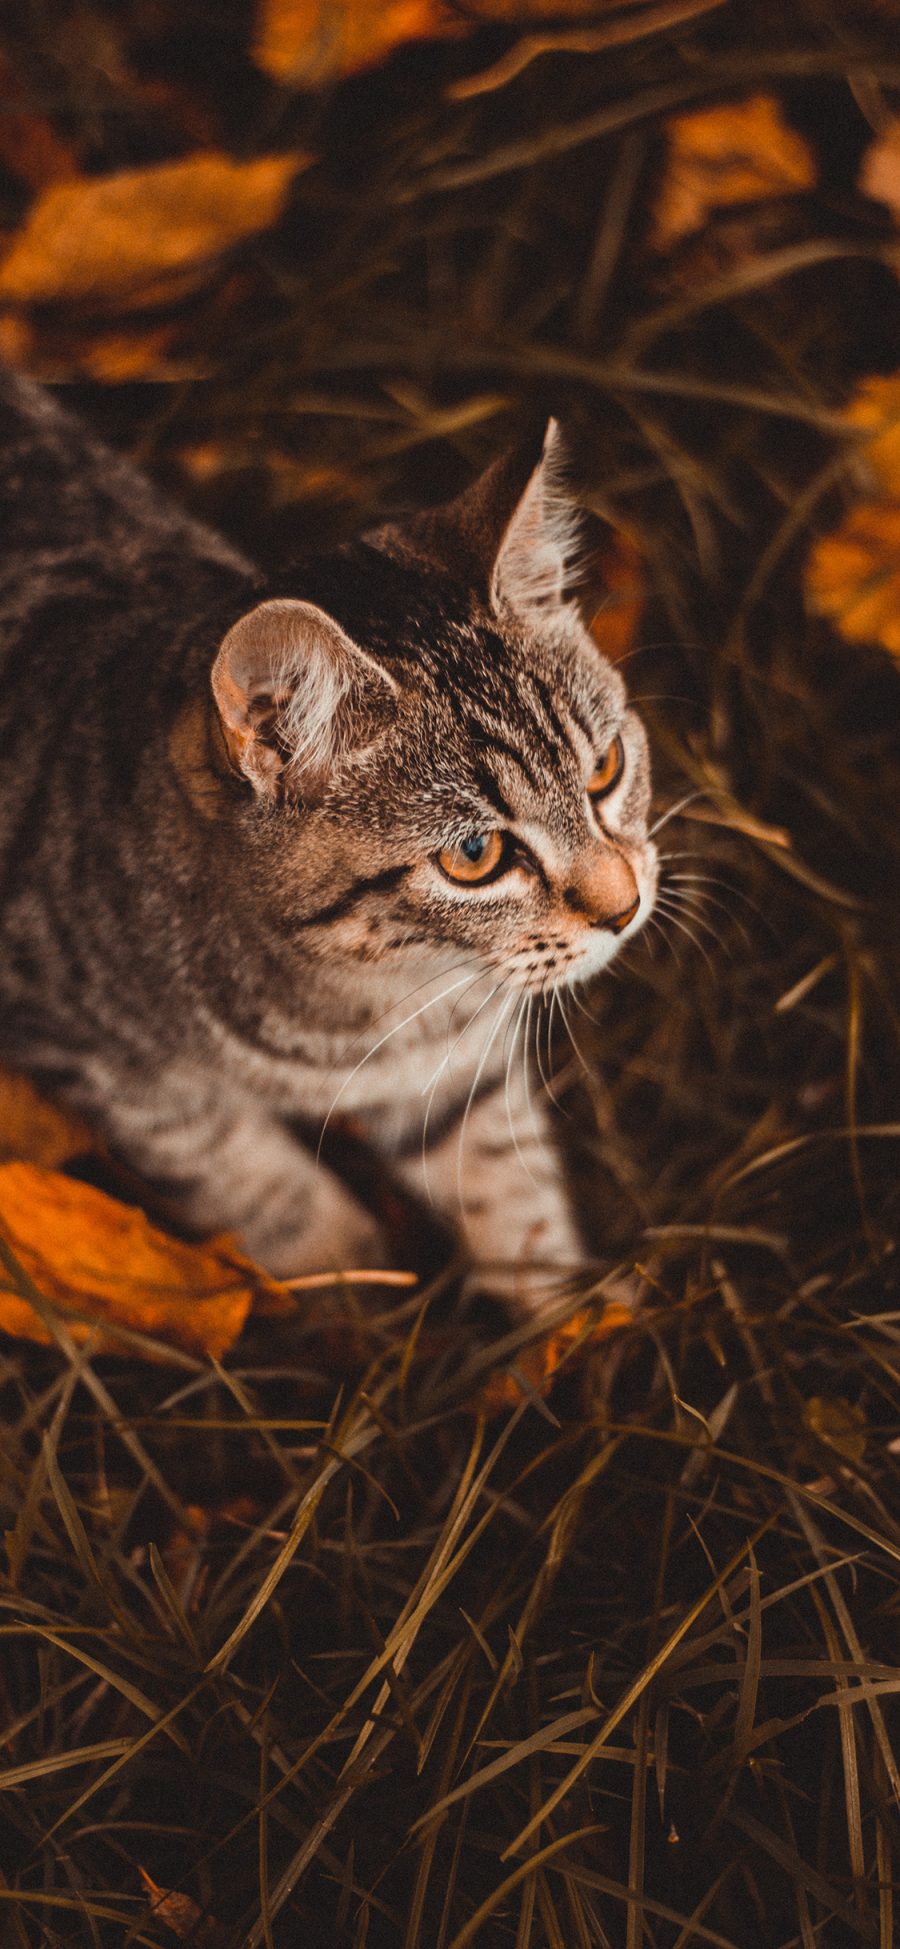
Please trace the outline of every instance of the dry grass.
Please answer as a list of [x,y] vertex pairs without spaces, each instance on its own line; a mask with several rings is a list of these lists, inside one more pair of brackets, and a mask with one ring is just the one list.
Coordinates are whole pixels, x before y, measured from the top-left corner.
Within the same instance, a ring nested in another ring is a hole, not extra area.
[[[2,1938],[13,1944],[168,1944],[179,1931],[206,1948],[329,1942],[337,1949],[607,1949],[832,1949],[896,1939],[900,1313],[896,1294],[900,678],[881,652],[848,648],[805,614],[799,574],[809,534],[840,509],[845,470],[835,415],[858,373],[895,366],[900,305],[881,212],[855,191],[858,158],[900,77],[894,7],[725,3],[688,26],[591,55],[545,54],[489,93],[446,89],[503,57],[510,34],[404,51],[386,69],[311,100],[282,93],[255,78],[243,53],[244,16],[113,10],[102,23],[131,53],[125,81],[90,59],[100,15],[57,43],[58,12],[32,8],[15,44],[37,100],[106,167],[169,146],[186,95],[245,153],[299,141],[321,152],[278,232],[169,312],[194,378],[72,391],[119,440],[267,560],[461,481],[533,409],[566,418],[588,499],[641,535],[654,595],[630,672],[655,738],[660,807],[700,793],[665,829],[691,905],[637,943],[552,1056],[595,1232],[597,1280],[639,1269],[645,1307],[612,1348],[574,1346],[547,1405],[526,1388],[518,1408],[480,1416],[485,1378],[520,1365],[520,1335],[497,1343],[433,1293],[256,1324],[223,1370],[182,1358],[174,1368],[5,1346],[2,1411],[8,1567],[2,1598]],[[679,105],[774,89],[820,155],[816,190],[716,219],[704,244],[662,263],[641,246],[659,168],[660,117]],[[43,369],[64,368],[97,321],[68,313],[36,320]]]

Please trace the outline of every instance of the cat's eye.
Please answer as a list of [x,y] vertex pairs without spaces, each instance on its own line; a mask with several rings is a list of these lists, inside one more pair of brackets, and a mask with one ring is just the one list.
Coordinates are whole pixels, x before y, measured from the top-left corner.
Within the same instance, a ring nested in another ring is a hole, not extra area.
[[587,793],[592,800],[597,800],[609,794],[619,782],[624,768],[625,756],[623,742],[618,734],[612,741],[604,754],[598,760],[595,768],[587,784]]
[[503,860],[506,848],[503,834],[497,828],[486,832],[473,833],[456,845],[441,849],[437,856],[438,865],[448,879],[465,884],[475,884],[486,881],[494,875]]

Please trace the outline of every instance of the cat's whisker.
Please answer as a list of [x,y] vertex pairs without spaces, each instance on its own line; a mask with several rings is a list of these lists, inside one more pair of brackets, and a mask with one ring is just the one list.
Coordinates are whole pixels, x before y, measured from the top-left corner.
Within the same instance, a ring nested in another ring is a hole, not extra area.
[[[468,1017],[462,1029],[456,1035],[451,1046],[449,1040],[456,1011],[464,999],[467,989],[459,996],[450,1011],[447,1026],[447,1049],[432,1075],[422,1088],[420,1094],[423,1096],[429,1093],[429,1104],[439,1078],[451,1064],[453,1055],[463,1038],[479,1017],[492,998],[504,984],[502,976],[474,1013]],[[486,976],[478,976],[469,984],[470,988]],[[492,969],[486,972],[488,976],[496,971]]]
[[700,919],[700,905],[711,908],[725,917],[731,927],[738,932],[748,952],[752,951],[753,943],[749,928],[741,918],[733,912],[727,902],[711,892],[704,886],[684,888],[680,882],[680,876],[675,876],[675,883],[667,881],[663,890],[680,902]]
[[659,934],[664,944],[672,954],[677,966],[682,965],[674,943],[666,933],[660,920],[654,914],[647,917],[647,928]]
[[[445,1069],[451,1064],[453,1055],[465,1036],[503,985],[502,980],[496,983],[478,1009],[468,1019],[421,1092],[422,1096],[428,1094],[421,1136],[422,1177],[429,1204],[435,1203],[430,1183],[427,1160],[427,1146],[428,1126],[438,1082]],[[448,1041],[453,1016],[456,1007],[467,991],[465,989],[451,1011],[448,1023]]]
[[499,1004],[495,1020],[486,1041],[472,1080],[460,1129],[457,1152],[457,1189],[458,1201],[461,1211],[464,1203],[462,1181],[465,1140],[468,1122],[480,1081],[501,1022],[508,1021],[510,1011],[516,1000],[514,991]]
[[461,969],[470,969],[473,964],[472,956],[468,955],[463,959],[459,960],[448,968],[443,968],[431,974],[401,995],[392,1000],[378,1015],[368,1020],[363,1027],[346,1045],[348,1052],[392,1014],[424,989],[436,982],[456,973]]
[[687,914],[701,930],[713,939],[720,948],[723,944],[719,931],[706,916],[705,917],[689,899],[670,892],[669,896],[663,895],[658,903],[664,911],[679,911]]
[[465,975],[405,1017],[378,1040],[365,1054],[344,1079],[333,1099],[322,1125],[315,1154],[317,1165],[320,1160],[322,1146],[329,1123],[339,1102],[354,1079],[369,1060],[395,1036],[429,1010],[468,982],[469,976]]
[[602,1026],[600,1019],[590,1013],[584,1005],[575,986],[571,984],[567,991],[568,996],[582,1015],[595,1029]]
[[[534,1043],[536,1064],[540,1081],[547,1095],[558,1111],[568,1119],[569,1113],[560,1102],[554,1090],[552,1081],[546,1073],[541,1048],[541,1030],[543,1025],[546,1029],[548,1014],[542,1012],[547,996],[547,989],[542,987],[536,994],[538,1006]],[[546,1037],[547,1047],[548,1065],[552,1070],[552,1055],[548,1033]]]
[[667,881],[691,881],[696,883],[715,887],[741,901],[752,911],[767,928],[771,929],[771,921],[760,905],[749,896],[743,888],[730,881],[711,875],[697,874],[688,875],[680,873],[667,876]]
[[706,795],[700,790],[696,790],[686,795],[665,811],[660,817],[648,830],[647,839],[652,839],[668,822],[689,805]]
[[587,1078],[593,1081],[594,1073],[593,1068],[586,1058],[579,1042],[573,1031],[564,1003],[561,997],[560,1007],[562,1015],[571,1044],[581,1066]]
[[[683,920],[670,908],[662,907],[670,923],[689,939],[696,950],[702,957],[711,973],[715,973],[714,965],[708,952],[702,943]],[[662,904],[658,899],[657,906]]]
[[[513,1118],[510,1091],[510,1086],[516,1049],[516,1045],[529,992],[525,989],[521,996],[518,1007],[513,1016],[513,1031],[509,1054],[505,1064],[504,1093],[504,1103],[507,1122],[514,1150],[519,1163],[532,1184],[538,1189],[537,1182],[521,1150]],[[504,1037],[504,1056],[506,1042]]]
[[530,1089],[531,1071],[529,1044],[532,1021],[532,1013],[536,997],[534,990],[528,990],[527,995],[522,1051],[523,1084],[528,1116],[534,1133],[540,1140],[540,1130],[537,1122]]

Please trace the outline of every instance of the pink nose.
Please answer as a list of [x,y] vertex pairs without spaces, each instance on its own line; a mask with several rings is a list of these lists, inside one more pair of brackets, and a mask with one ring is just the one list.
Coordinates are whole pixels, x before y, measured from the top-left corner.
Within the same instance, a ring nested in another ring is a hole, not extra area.
[[640,898],[639,894],[628,908],[602,921],[594,924],[604,927],[616,935],[620,934],[636,916],[640,905]]
[[567,905],[592,927],[620,934],[636,916],[640,905],[640,893],[634,871],[624,856],[610,848],[598,845],[582,862],[563,896]]

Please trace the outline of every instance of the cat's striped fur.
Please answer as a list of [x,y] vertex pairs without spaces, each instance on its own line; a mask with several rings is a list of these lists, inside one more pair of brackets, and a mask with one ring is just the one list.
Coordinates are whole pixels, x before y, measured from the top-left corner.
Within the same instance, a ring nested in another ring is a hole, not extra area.
[[[582,1255],[544,1102],[530,1087],[522,1047],[538,994],[599,969],[646,918],[656,892],[646,742],[618,674],[605,663],[563,595],[569,517],[545,451],[507,457],[456,503],[305,564],[284,588],[266,587],[227,545],[164,505],[138,475],[95,443],[39,389],[0,374],[0,940],[0,1060],[28,1071],[99,1124],[111,1147],[170,1198],[187,1226],[238,1230],[261,1261],[284,1273],[370,1261],[384,1252],[373,1218],[291,1129],[351,1113],[398,1175],[457,1222],[483,1284],[524,1306],[536,1305]],[[446,878],[438,858],[496,829],[506,834],[505,870],[474,886]],[[622,781],[594,807],[585,782],[616,734],[625,748]]]

